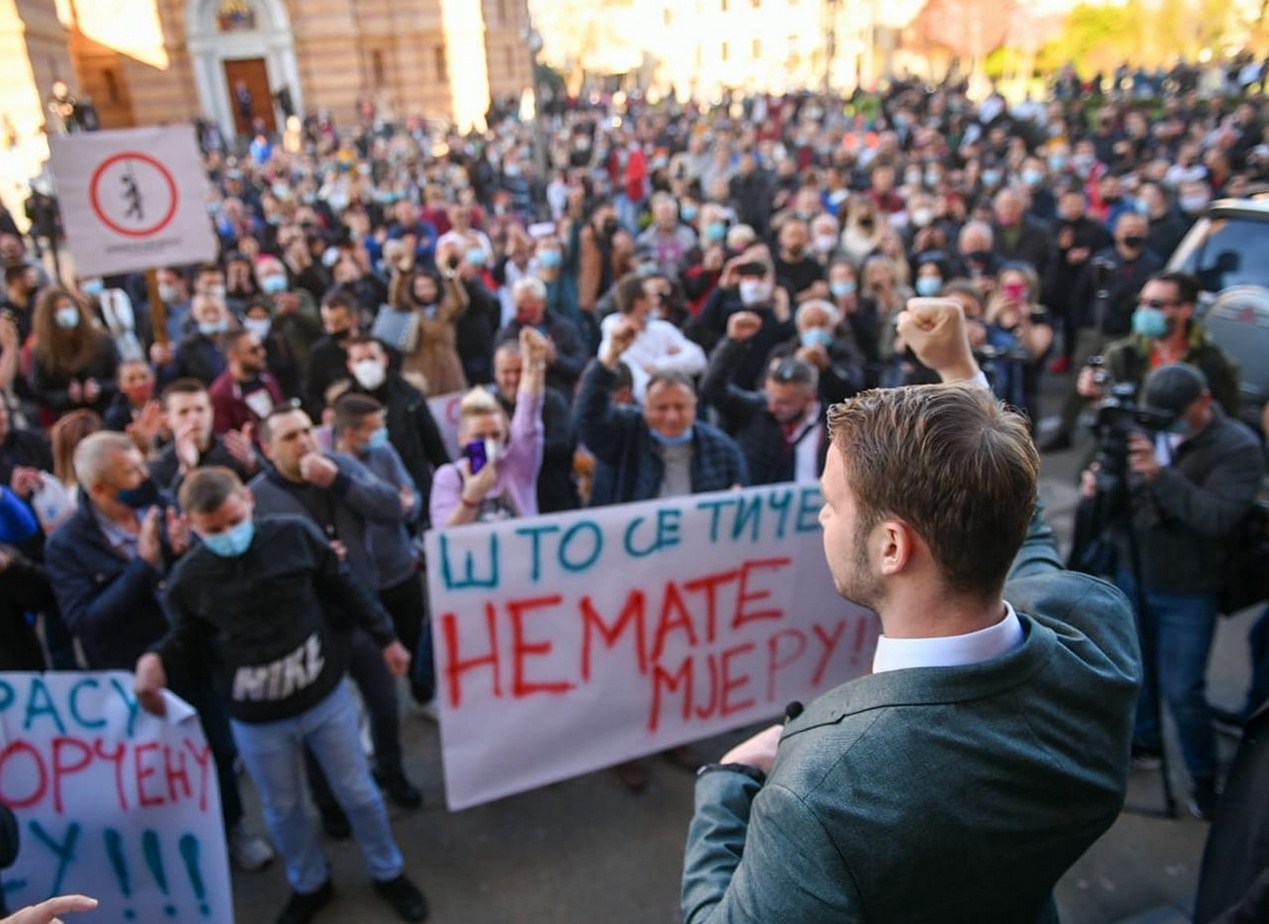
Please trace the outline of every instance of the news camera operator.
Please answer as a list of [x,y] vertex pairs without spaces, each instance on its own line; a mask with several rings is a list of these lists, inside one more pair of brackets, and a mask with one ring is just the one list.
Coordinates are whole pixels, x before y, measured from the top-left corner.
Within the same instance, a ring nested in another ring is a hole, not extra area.
[[[1205,671],[1217,616],[1225,543],[1251,509],[1265,469],[1261,445],[1249,428],[1227,416],[1214,399],[1205,376],[1196,366],[1175,362],[1157,369],[1145,379],[1138,408],[1122,407],[1117,411],[1136,420],[1152,420],[1149,429],[1107,427],[1122,434],[1128,509],[1108,522],[1115,545],[1114,579],[1135,604],[1146,604],[1137,621],[1143,639],[1145,685],[1138,701],[1133,747],[1134,765],[1143,769],[1159,764],[1162,753],[1159,701],[1166,702],[1177,726],[1183,757],[1192,781],[1191,813],[1208,819],[1216,804],[1217,761],[1210,712],[1205,693]],[[1105,485],[1103,466],[1096,464],[1083,472],[1081,489],[1086,502],[1092,502]]]

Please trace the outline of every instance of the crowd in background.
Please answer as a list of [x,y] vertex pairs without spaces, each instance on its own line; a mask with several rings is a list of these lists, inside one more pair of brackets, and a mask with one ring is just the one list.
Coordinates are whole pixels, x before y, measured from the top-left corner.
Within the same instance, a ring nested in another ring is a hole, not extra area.
[[[894,319],[911,297],[944,295],[961,303],[991,388],[1031,418],[1064,412],[1050,445],[1070,444],[1077,410],[1040,407],[1043,378],[1065,374],[1075,395],[1082,331],[1096,324],[1107,339],[1177,336],[1176,322],[1144,313],[1138,297],[1212,199],[1250,195],[1269,175],[1269,128],[1259,65],[1248,58],[1217,87],[1196,68],[1154,74],[1130,67],[1083,84],[1069,67],[1054,78],[1051,98],[1010,104],[997,92],[971,103],[963,85],[896,81],[882,94],[733,97],[720,103],[560,102],[535,126],[495,106],[488,131],[466,134],[420,119],[378,121],[370,106],[346,129],[319,114],[234,143],[200,126],[219,257],[203,265],[161,267],[151,288],[142,274],[57,280],[37,255],[61,234],[47,195],[35,201],[30,239],[0,213],[4,285],[0,306],[0,581],[0,668],[129,667],[164,631],[159,580],[190,541],[144,511],[174,503],[185,481],[202,466],[226,466],[251,485],[259,510],[308,514],[385,608],[415,660],[412,693],[423,702],[433,693],[417,538],[425,529],[758,483],[816,479],[823,465],[822,410],[866,388],[934,381],[896,334]],[[385,788],[400,804],[418,804],[393,743],[396,702],[369,668],[362,684]],[[455,457],[426,398],[462,392]],[[119,634],[103,585],[153,602]],[[74,538],[101,543],[101,557],[76,568],[52,553]],[[1237,412],[1237,382],[1210,382],[1227,411]],[[124,440],[83,451],[84,440],[104,429]],[[1173,278],[1192,311],[1196,294]],[[1176,342],[1202,334],[1195,319]],[[641,789],[638,767],[622,779]]]

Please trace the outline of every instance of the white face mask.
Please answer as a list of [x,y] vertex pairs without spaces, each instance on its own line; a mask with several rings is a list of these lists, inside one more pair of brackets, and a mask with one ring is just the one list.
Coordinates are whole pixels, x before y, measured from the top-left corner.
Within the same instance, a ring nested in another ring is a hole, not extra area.
[[267,337],[271,329],[271,319],[267,318],[260,319],[247,317],[243,321],[243,325],[245,329],[253,333],[262,340]]
[[353,364],[353,374],[358,383],[364,388],[371,391],[375,390],[384,382],[386,375],[384,367],[377,361],[373,359],[365,359]]
[[836,249],[837,245],[837,235],[822,234],[824,235],[817,235],[814,240],[814,249],[821,253],[829,253]]
[[1188,195],[1179,197],[1179,202],[1181,209],[1187,213],[1194,214],[1200,212],[1208,204],[1208,197],[1204,194]]
[[763,279],[754,279],[742,279],[739,284],[739,292],[742,303],[747,306],[759,305],[770,301],[773,289],[772,284]]

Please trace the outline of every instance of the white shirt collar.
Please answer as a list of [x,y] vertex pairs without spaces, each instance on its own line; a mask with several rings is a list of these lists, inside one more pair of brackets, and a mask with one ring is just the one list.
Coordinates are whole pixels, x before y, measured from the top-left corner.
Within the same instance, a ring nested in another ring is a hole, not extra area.
[[1005,617],[994,625],[965,634],[933,638],[890,638],[884,635],[879,638],[872,668],[874,673],[911,668],[952,667],[969,666],[1007,654],[1023,644],[1023,631],[1021,623],[1011,605],[1005,602]]

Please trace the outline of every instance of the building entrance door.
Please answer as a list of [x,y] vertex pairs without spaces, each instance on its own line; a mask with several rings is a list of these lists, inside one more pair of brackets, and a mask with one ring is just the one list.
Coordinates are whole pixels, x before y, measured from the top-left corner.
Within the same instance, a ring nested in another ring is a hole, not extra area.
[[264,58],[225,60],[223,64],[226,83],[230,98],[230,108],[233,114],[235,130],[238,135],[250,135],[253,119],[259,118],[263,120],[266,130],[271,133],[276,131],[273,100],[270,87],[266,62]]

